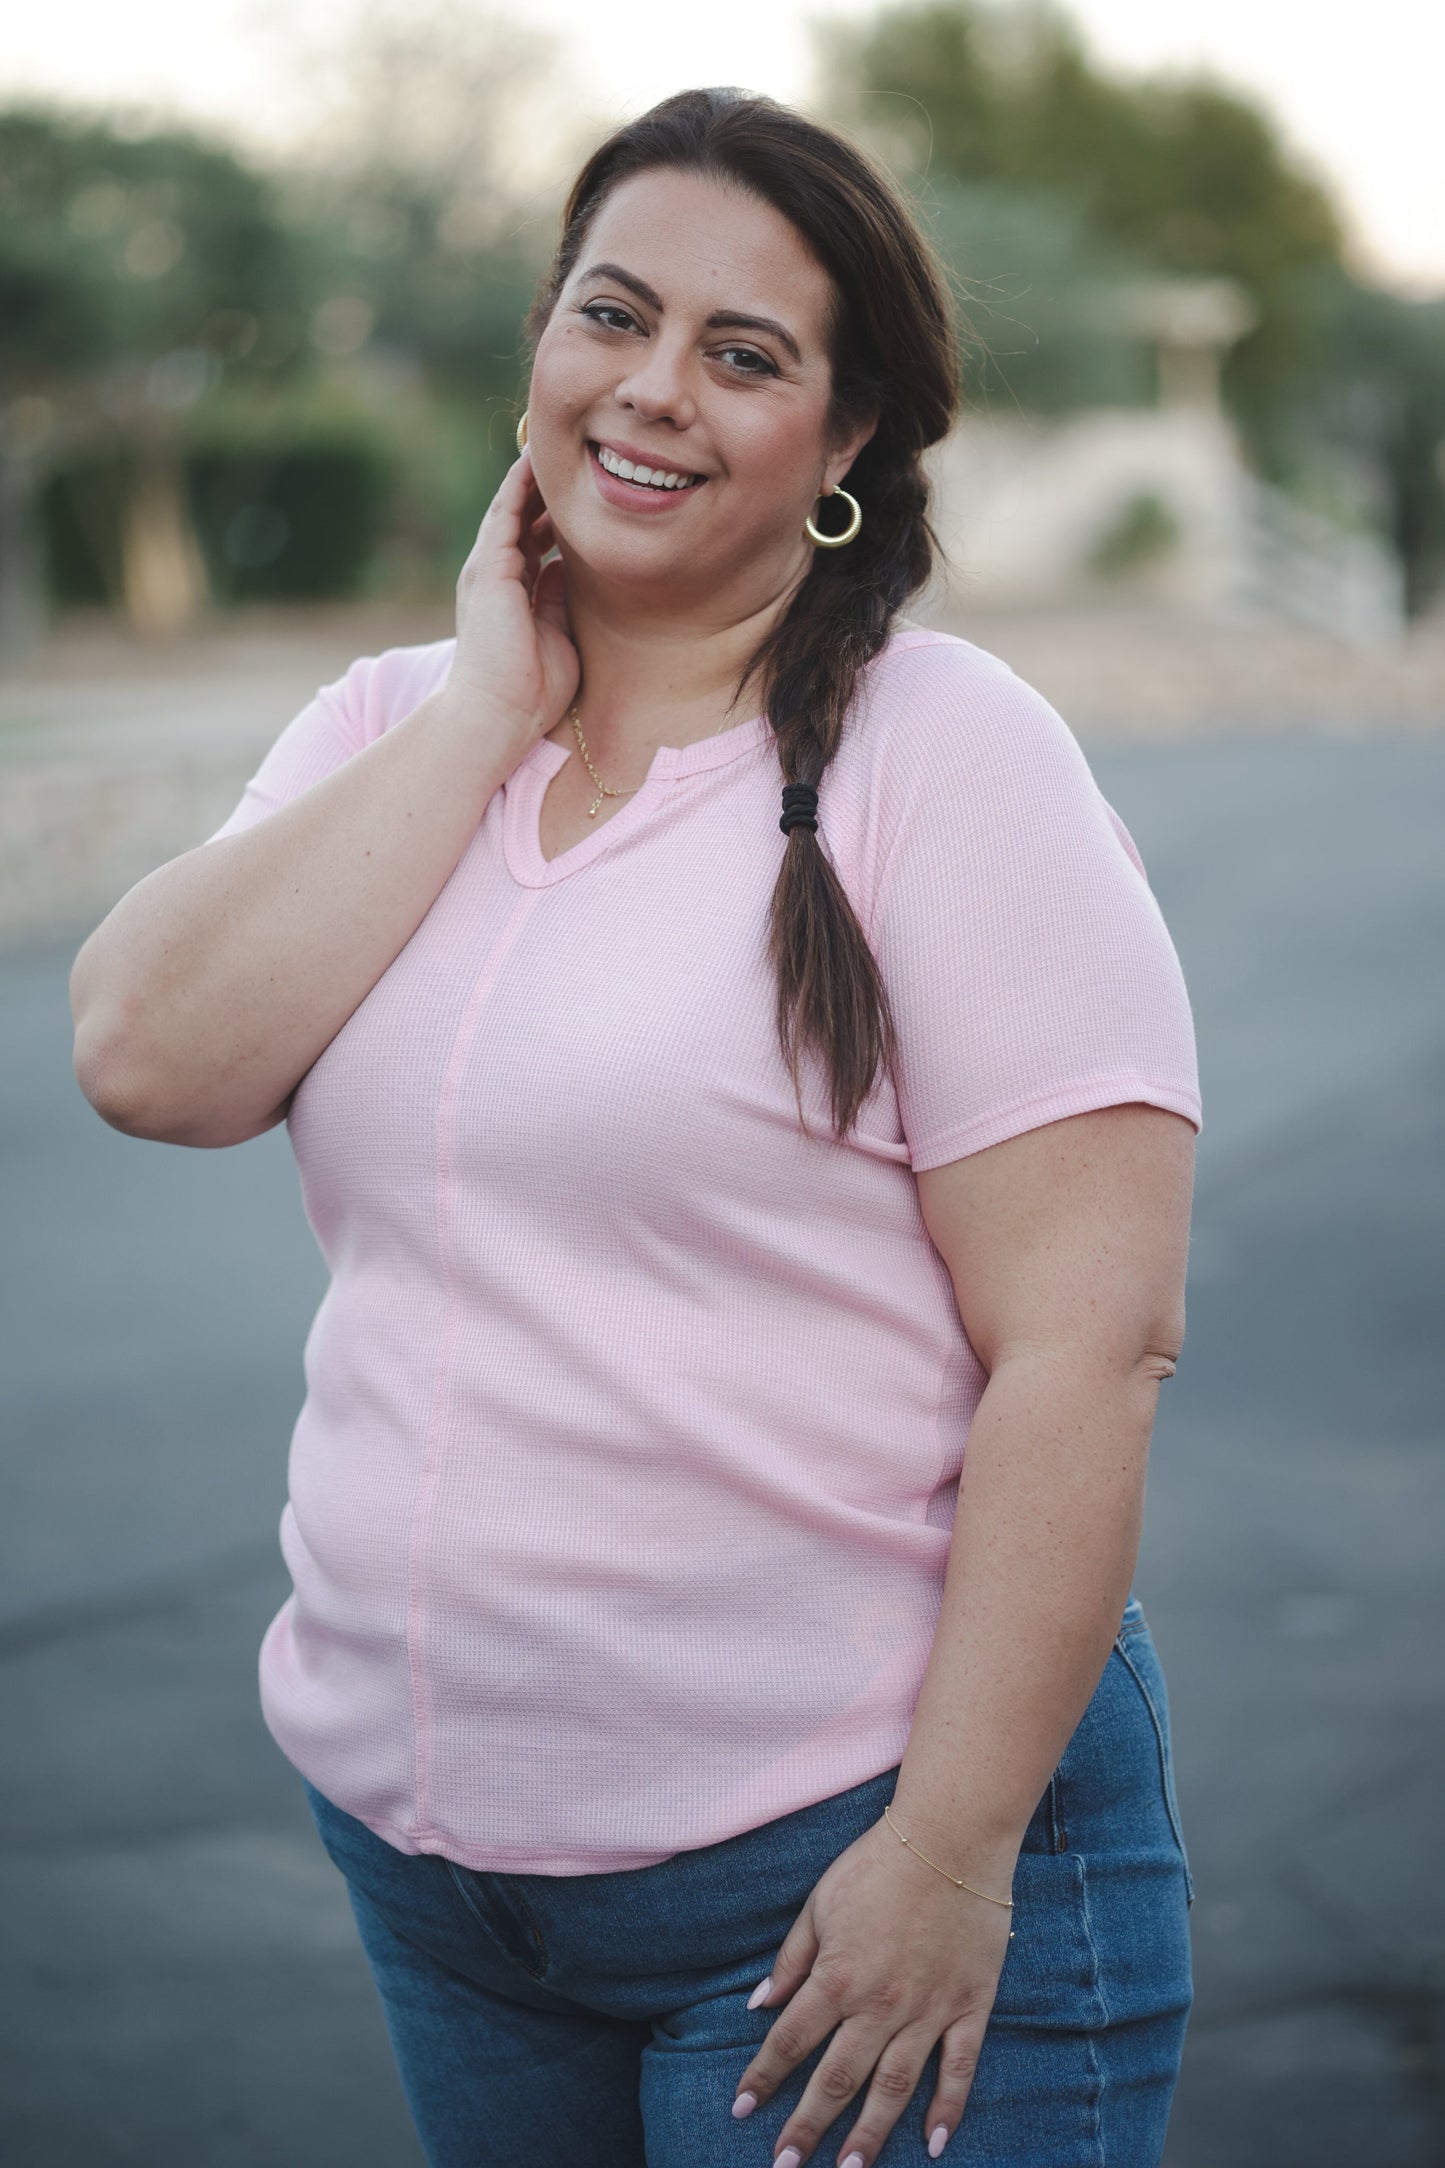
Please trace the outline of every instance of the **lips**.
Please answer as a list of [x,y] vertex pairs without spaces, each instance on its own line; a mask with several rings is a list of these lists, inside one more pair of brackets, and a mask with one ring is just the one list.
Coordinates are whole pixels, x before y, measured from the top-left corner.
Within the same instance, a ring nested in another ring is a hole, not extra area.
[[[643,468],[651,474],[675,474],[682,478],[680,485],[666,485],[674,490],[698,486],[708,478],[692,470],[687,470],[658,453],[648,453],[637,449],[599,440],[587,440],[590,450],[599,455],[605,451],[615,460],[627,462],[635,468]],[[636,486],[656,488],[662,486],[654,482],[647,482]],[[626,479],[618,474],[615,479]]]
[[[664,511],[697,492],[708,481],[705,475],[681,487],[662,487],[627,480],[610,472],[602,465],[596,440],[587,440],[589,463],[599,493],[605,501],[619,508],[654,514]],[[662,468],[658,471],[680,472],[677,468]]]

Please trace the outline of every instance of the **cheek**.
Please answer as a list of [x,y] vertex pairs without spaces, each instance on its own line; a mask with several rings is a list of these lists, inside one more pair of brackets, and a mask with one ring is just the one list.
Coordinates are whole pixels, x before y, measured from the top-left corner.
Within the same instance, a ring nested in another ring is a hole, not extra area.
[[731,479],[744,486],[760,505],[792,508],[813,490],[819,463],[801,442],[796,428],[762,416],[757,425],[738,429],[728,450],[727,463]]
[[531,374],[529,391],[539,406],[562,415],[596,397],[599,373],[596,347],[569,326],[548,334],[538,347]]

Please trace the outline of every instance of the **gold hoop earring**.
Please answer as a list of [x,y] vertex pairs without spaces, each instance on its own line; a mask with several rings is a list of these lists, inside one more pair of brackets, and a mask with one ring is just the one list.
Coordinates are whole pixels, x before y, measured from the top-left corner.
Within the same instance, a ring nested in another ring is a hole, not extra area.
[[824,534],[815,527],[810,515],[805,521],[805,531],[816,546],[831,548],[841,547],[851,542],[860,530],[862,522],[861,507],[857,500],[836,484],[830,495],[841,496],[852,508],[851,520],[847,528],[839,534],[833,535]]
[[517,427],[516,436],[517,449],[519,454],[525,448],[527,441],[527,412],[525,409]]

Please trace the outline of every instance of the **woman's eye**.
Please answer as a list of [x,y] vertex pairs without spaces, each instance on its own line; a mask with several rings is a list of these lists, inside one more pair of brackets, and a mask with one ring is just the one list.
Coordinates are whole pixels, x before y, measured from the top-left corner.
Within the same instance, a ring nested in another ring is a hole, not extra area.
[[628,312],[614,305],[594,303],[583,308],[581,313],[591,320],[600,322],[603,316],[615,316],[623,319],[624,324],[629,324],[633,321]]
[[751,364],[760,364],[761,366],[750,366],[740,373],[758,375],[777,374],[777,370],[768,358],[755,350],[742,347],[731,347],[723,350],[724,353],[743,356]]

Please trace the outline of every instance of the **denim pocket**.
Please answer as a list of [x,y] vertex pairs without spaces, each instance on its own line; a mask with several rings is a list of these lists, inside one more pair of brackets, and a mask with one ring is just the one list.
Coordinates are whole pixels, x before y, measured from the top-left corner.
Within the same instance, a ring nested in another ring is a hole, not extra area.
[[1151,1718],[1158,1748],[1161,1785],[1172,1831],[1183,1862],[1188,1903],[1192,1906],[1195,1893],[1175,1787],[1168,1696],[1163,1669],[1142,1607],[1132,1595],[1115,1639],[1115,1647],[1139,1689]]

